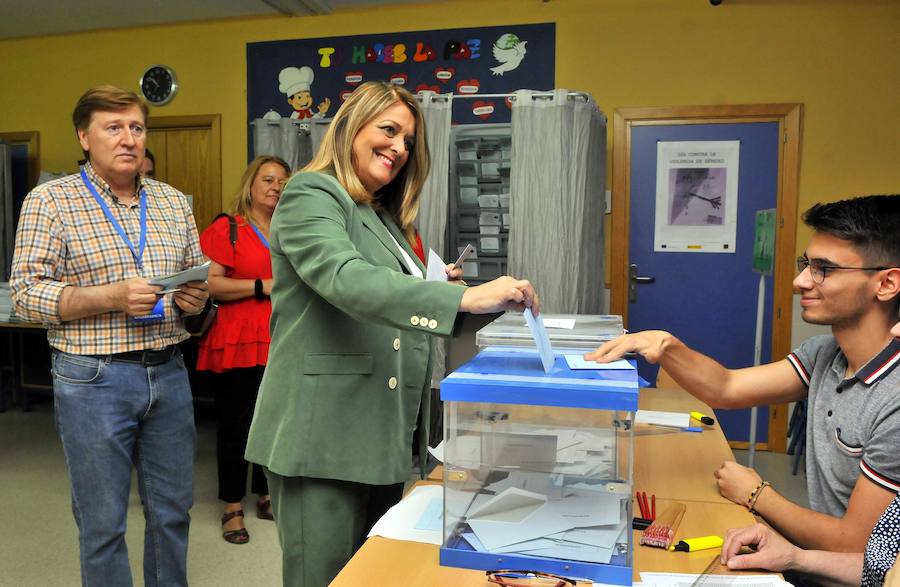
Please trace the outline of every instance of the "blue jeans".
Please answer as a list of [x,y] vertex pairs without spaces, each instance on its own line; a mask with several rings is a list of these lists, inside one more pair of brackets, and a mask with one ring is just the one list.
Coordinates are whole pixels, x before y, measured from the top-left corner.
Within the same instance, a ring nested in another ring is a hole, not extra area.
[[193,466],[196,438],[192,399],[186,370],[180,352],[163,365],[144,367],[140,364],[54,351],[52,359],[57,429],[61,438],[72,488],[72,506],[79,533],[82,585],[91,587],[132,585],[125,535],[132,466],[136,467],[145,520],[144,553],[144,578],[146,586],[187,586],[186,561],[190,519],[189,510],[193,502]]

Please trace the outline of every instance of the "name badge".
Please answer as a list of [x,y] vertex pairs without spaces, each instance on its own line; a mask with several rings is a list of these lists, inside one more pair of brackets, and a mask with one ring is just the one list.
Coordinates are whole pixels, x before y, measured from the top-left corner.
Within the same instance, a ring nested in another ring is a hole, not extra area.
[[165,318],[164,311],[164,298],[160,298],[155,305],[150,314],[141,316],[136,316],[132,317],[133,321],[138,323],[157,322],[162,320]]

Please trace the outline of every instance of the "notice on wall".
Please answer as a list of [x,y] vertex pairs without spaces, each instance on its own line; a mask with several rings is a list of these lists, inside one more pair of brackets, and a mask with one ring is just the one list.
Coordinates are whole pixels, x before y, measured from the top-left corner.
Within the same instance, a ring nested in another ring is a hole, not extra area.
[[765,275],[772,275],[774,267],[774,255],[776,224],[776,209],[766,209],[764,210],[757,210],[755,216],[755,224],[753,258],[752,265],[753,271]]
[[677,142],[658,142],[654,252],[735,253],[738,201],[739,141],[675,141]]

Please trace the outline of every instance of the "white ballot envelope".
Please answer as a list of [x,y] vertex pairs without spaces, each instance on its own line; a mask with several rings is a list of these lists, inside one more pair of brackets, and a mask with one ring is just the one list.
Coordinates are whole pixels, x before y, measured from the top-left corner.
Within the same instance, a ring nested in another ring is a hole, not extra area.
[[204,263],[176,273],[156,277],[149,280],[151,285],[158,285],[162,286],[164,290],[176,289],[180,285],[190,281],[206,281],[208,276],[208,272],[210,265],[210,260]]
[[514,487],[509,487],[499,494],[495,496],[469,514],[469,520],[477,520],[519,523],[524,520],[547,502],[547,496]]
[[540,356],[545,374],[549,373],[554,363],[554,357],[551,343],[546,330],[544,327],[542,318],[539,314],[536,318],[530,308],[526,308],[523,313],[527,324],[532,335],[536,343],[538,352]]

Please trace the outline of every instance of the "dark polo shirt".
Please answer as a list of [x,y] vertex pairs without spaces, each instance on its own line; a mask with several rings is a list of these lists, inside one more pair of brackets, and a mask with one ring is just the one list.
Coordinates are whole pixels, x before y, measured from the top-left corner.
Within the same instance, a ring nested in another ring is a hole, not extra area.
[[807,455],[806,465],[809,500],[812,509],[837,517],[843,516],[860,471],[873,482],[893,492],[900,491],[900,367],[900,341],[893,339],[885,348],[854,375],[846,379],[847,360],[833,336],[823,335],[809,339],[787,357],[808,389]]

